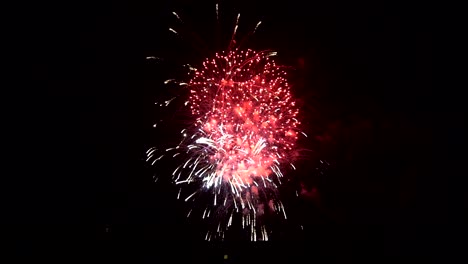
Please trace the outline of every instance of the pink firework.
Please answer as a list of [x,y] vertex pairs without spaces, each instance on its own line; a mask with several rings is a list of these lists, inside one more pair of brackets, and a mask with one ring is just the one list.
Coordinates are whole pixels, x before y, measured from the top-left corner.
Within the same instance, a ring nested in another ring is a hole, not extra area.
[[[300,131],[300,122],[297,118],[299,111],[291,94],[286,71],[272,59],[277,52],[230,49],[204,61],[198,69],[190,67],[189,81],[179,83],[190,90],[185,102],[193,121],[191,125],[181,131],[182,139],[176,146],[166,149],[162,155],[158,154],[155,147],[148,151],[148,160],[158,161],[170,151],[177,152],[172,157],[183,158],[172,174],[174,183],[181,186],[196,186],[186,196],[185,201],[195,201],[200,195],[209,194],[211,201],[200,214],[203,219],[214,219],[217,223],[207,234],[206,239],[217,238],[224,238],[224,232],[234,224],[235,219],[240,219],[242,226],[250,232],[251,240],[268,240],[269,231],[265,224],[265,218],[276,214],[286,218],[285,208],[277,196],[277,190],[286,167],[295,169],[291,158],[296,151],[296,145]],[[182,194],[181,187],[178,197]]]

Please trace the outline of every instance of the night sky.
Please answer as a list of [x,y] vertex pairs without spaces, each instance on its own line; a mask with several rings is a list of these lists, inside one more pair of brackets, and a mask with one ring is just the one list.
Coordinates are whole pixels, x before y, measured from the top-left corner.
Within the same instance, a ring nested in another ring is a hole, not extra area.
[[[167,263],[166,256],[175,261],[219,263],[236,263],[264,261],[311,262],[318,259],[348,261],[359,255],[375,257],[432,255],[442,251],[433,241],[442,241],[446,235],[439,227],[448,224],[446,179],[439,174],[448,171],[436,155],[447,150],[445,146],[434,143],[443,132],[437,124],[443,119],[459,121],[456,117],[435,113],[433,79],[433,21],[422,5],[393,6],[376,1],[343,4],[335,1],[302,3],[298,1],[220,1],[220,30],[215,27],[215,1],[181,1],[117,1],[113,3],[39,4],[31,7],[28,40],[22,44],[33,55],[31,72],[33,80],[31,105],[38,105],[29,114],[28,126],[38,128],[33,134],[34,152],[28,162],[28,174],[13,206],[15,227],[15,250],[21,258],[57,260],[62,263],[86,261],[137,263]],[[183,74],[178,65],[189,63],[193,65],[227,45],[237,12],[241,12],[239,33],[245,35],[261,19],[262,24],[257,33],[245,42],[247,47],[278,50],[276,60],[293,68],[290,83],[300,105],[309,140],[301,146],[314,150],[296,164],[295,180],[285,190],[284,203],[289,206],[291,220],[277,227],[270,243],[233,242],[227,243],[207,243],[203,241],[205,231],[186,218],[186,206],[176,199],[175,189],[165,182],[153,183],[154,170],[145,165],[145,151],[163,138],[172,138],[173,131],[155,132],[151,125],[163,114],[157,112],[154,103],[159,96],[167,96],[162,81]],[[181,41],[167,29],[177,23],[171,11],[178,11],[192,35]],[[316,171],[321,159],[330,163],[321,174]],[[291,198],[287,192],[295,189],[304,192],[299,198]],[[164,59],[162,63],[145,60],[148,55]]]

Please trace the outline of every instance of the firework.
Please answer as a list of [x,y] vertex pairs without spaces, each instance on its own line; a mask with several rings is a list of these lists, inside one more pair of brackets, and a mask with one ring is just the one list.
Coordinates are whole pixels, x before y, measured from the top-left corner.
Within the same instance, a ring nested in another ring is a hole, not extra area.
[[[226,230],[238,219],[243,228],[249,231],[251,240],[268,240],[269,232],[264,219],[271,215],[278,215],[287,218],[285,209],[277,194],[277,188],[281,184],[285,169],[295,169],[292,157],[295,152],[298,136],[305,133],[300,131],[299,110],[291,93],[284,67],[277,65],[273,58],[277,52],[235,48],[230,45],[228,49],[208,58],[196,68],[189,67],[188,80],[177,82],[189,91],[183,105],[191,116],[192,123],[181,131],[181,141],[174,146],[160,151],[156,148],[149,149],[147,153],[147,161],[153,164],[166,157],[177,158],[181,163],[173,170],[172,175],[174,184],[181,187],[177,197],[186,201],[206,200],[199,197],[210,197],[199,214],[202,219],[211,219],[217,223],[212,230],[207,231],[206,239],[223,238]],[[192,190],[184,197],[180,197],[183,189]],[[167,106],[174,98],[162,103]],[[233,38],[237,29],[236,21]],[[167,83],[177,81],[168,79]],[[194,213],[189,211],[188,216]]]

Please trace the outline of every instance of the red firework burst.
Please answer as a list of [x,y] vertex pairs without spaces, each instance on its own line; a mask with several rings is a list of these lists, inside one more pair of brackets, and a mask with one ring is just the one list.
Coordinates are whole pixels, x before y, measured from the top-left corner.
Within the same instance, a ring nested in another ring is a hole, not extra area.
[[[147,152],[148,158],[153,164],[167,155],[169,151],[174,151],[173,158],[181,158],[180,164],[172,173],[175,185],[196,187],[186,196],[185,201],[197,199],[197,194],[210,194],[213,203],[203,205],[202,219],[211,218],[217,222],[215,230],[208,231],[206,239],[214,237],[224,237],[224,233],[233,223],[233,215],[240,215],[243,227],[248,227],[252,240],[268,240],[268,232],[263,220],[270,212],[280,213],[286,218],[284,206],[276,195],[276,190],[281,181],[285,167],[290,166],[294,169],[291,158],[296,151],[296,145],[300,131],[300,123],[297,118],[299,110],[291,94],[286,71],[272,59],[276,52],[232,49],[232,40],[228,50],[205,60],[197,70],[190,65],[189,82],[178,82],[190,91],[185,103],[192,117],[191,125],[182,131],[183,139],[175,146],[164,150],[163,154],[156,154],[158,149],[152,148]],[[174,98],[160,104],[167,106]],[[233,37],[237,29],[238,15]],[[174,33],[179,34],[173,29],[169,29]],[[178,193],[179,198],[183,188]],[[256,236],[258,231],[262,236]]]

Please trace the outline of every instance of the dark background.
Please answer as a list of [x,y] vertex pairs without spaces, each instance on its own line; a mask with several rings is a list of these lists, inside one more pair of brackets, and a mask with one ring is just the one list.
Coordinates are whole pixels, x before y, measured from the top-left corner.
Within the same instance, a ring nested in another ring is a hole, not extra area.
[[[229,254],[228,262],[265,261],[311,262],[321,258],[348,261],[358,255],[375,257],[444,255],[447,248],[443,245],[449,236],[449,198],[446,175],[456,171],[445,154],[462,134],[444,132],[444,123],[462,123],[459,117],[439,110],[443,103],[433,87],[433,30],[435,18],[425,14],[432,8],[426,4],[398,5],[375,1],[345,4],[335,1],[302,3],[298,1],[246,1],[220,2],[221,34],[214,27],[215,1],[115,1],[111,3],[40,3],[27,8],[28,19],[23,21],[28,33],[20,48],[30,55],[32,83],[29,87],[31,98],[23,101],[28,108],[28,131],[19,135],[32,141],[26,149],[24,171],[27,176],[20,179],[21,190],[15,193],[12,209],[15,253],[21,258],[57,260],[63,263],[86,261],[141,263],[176,261],[223,262],[223,254]],[[303,195],[296,200],[286,201],[292,212],[291,226],[280,228],[270,243],[239,242],[221,243],[203,243],[204,231],[188,220],[169,186],[154,184],[153,173],[144,162],[144,152],[160,137],[151,127],[158,115],[154,106],[155,98],[165,94],[160,83],[178,73],[176,64],[195,63],[227,43],[237,12],[241,13],[240,31],[253,28],[259,19],[264,22],[248,45],[255,48],[277,50],[279,61],[294,67],[292,85],[304,114],[304,123],[311,140],[304,145],[315,150],[308,160],[300,162],[297,178],[302,182]],[[171,12],[175,10],[182,16],[186,24],[206,45],[199,45],[192,36],[179,42],[167,29],[177,23]],[[333,163],[323,175],[314,172],[320,158]],[[147,55],[165,59],[163,64],[146,60]],[[437,138],[452,138],[449,143],[438,143]],[[297,232],[297,223],[304,226],[304,231]]]

